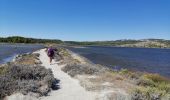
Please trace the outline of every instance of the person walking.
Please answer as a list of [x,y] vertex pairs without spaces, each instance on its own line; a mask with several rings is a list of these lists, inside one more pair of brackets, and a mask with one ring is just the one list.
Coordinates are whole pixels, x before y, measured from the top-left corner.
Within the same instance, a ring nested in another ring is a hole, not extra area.
[[47,56],[48,54],[50,64],[51,64],[53,59],[54,59],[54,50],[51,45],[47,50]]

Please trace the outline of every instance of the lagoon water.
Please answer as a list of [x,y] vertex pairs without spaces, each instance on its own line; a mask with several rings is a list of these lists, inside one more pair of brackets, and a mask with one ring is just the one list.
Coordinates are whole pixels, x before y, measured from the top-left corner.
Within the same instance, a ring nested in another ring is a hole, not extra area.
[[34,44],[35,45],[29,44],[0,44],[0,64],[10,61],[15,55],[20,54],[32,52],[39,49],[43,48],[43,46],[42,45],[38,45]]
[[[161,49],[141,48],[128,48],[112,47],[93,46],[82,48],[67,48],[87,58],[93,62],[97,64],[100,64],[113,68],[116,66],[118,67],[116,68],[127,68],[127,69],[143,71],[154,73],[158,73],[164,76],[169,77],[170,77],[170,49]],[[29,45],[21,44],[17,45],[7,44],[0,44],[0,64],[10,61],[15,55],[20,54],[31,52],[42,48],[45,46],[39,45]]]
[[132,70],[144,71],[145,72],[158,73],[164,76],[169,77],[170,77],[170,49],[164,49],[146,48],[130,48],[112,47],[93,46],[89,47],[81,48],[68,48],[71,50],[87,58],[93,62],[97,64],[101,64],[113,68],[116,66],[119,68],[126,68]]

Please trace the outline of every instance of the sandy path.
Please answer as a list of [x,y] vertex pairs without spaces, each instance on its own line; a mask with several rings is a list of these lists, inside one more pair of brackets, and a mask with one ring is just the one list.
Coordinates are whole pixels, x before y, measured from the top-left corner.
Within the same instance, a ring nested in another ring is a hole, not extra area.
[[57,62],[52,62],[55,64],[51,65],[50,66],[49,60],[45,52],[45,49],[43,49],[37,52],[40,53],[40,59],[42,63],[42,66],[45,66],[47,68],[51,68],[53,72],[55,78],[59,79],[60,80],[59,87],[60,85],[60,89],[53,91],[49,94],[50,95],[46,97],[42,97],[41,100],[95,100],[95,95],[96,97],[95,93],[87,91],[82,87],[80,85],[78,80],[71,78],[68,74],[63,72],[62,70],[61,72],[61,67],[63,66],[59,66],[58,67]]

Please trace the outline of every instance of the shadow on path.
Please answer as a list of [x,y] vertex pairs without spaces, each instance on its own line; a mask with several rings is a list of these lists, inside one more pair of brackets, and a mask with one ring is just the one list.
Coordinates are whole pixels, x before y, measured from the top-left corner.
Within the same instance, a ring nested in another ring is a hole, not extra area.
[[59,82],[60,84],[60,80],[56,79],[55,79],[52,84],[51,88],[53,89],[51,90],[56,90],[60,89]]

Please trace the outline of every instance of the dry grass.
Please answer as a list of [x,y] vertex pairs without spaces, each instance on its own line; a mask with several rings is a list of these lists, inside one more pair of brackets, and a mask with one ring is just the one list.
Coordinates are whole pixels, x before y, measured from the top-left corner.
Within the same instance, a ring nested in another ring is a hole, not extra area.
[[23,55],[19,55],[19,57],[17,57],[15,62],[13,63],[17,64],[24,65],[29,65],[40,64],[40,62],[38,58],[39,54],[25,54]]
[[151,80],[158,83],[159,82],[164,82],[169,83],[170,81],[170,80],[164,77],[159,75],[160,74],[146,74],[144,75],[143,76],[143,77]]
[[136,88],[133,88],[131,94],[132,94],[132,98],[135,100],[141,99],[142,100],[163,100],[162,98],[168,98],[164,100],[169,100],[170,100],[170,81],[168,79],[157,74],[144,73],[141,75],[139,75],[138,79],[136,81],[136,86],[137,84]]
[[7,71],[7,67],[6,66],[8,65],[4,65],[0,67],[0,75],[4,75]]

